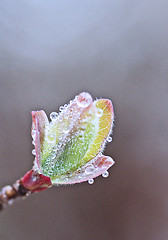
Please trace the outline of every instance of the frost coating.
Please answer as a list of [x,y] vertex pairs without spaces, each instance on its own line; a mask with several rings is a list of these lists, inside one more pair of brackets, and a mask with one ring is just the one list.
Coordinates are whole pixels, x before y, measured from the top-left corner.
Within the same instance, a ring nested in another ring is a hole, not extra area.
[[75,99],[68,104],[60,107],[60,113],[58,114],[54,112],[50,114],[51,122],[49,123],[44,112],[42,111],[32,112],[33,121],[32,132],[33,142],[35,142],[35,152],[36,156],[34,164],[34,169],[43,174],[51,178],[52,183],[61,184],[70,184],[80,182],[87,181],[107,171],[108,168],[115,163],[112,159],[101,154],[106,142],[112,140],[110,136],[113,124],[113,109],[111,101],[107,99],[101,99],[93,102],[92,98],[89,94],[84,92],[75,97]]

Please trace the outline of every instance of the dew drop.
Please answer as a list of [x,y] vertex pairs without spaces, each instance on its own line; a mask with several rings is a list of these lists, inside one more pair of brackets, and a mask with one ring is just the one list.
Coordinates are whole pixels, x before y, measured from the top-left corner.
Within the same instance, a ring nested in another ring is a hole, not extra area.
[[112,137],[109,136],[107,139],[108,142],[112,142]]
[[64,109],[64,106],[60,106],[59,109],[61,111],[65,110]]
[[54,151],[51,155],[51,159],[55,159],[56,155]]
[[56,119],[58,115],[58,113],[56,112],[52,112],[50,115],[50,119],[52,120],[56,120]]
[[36,155],[36,150],[34,148],[32,151],[33,156],[34,155]]
[[87,117],[83,119],[82,120],[83,123],[87,123],[89,121],[89,117]]
[[37,180],[37,177],[35,176],[33,176],[31,180],[34,182],[38,181]]
[[109,176],[109,172],[108,171],[104,171],[106,172],[102,173],[102,177],[107,178]]
[[[33,170],[38,171],[38,165],[37,165],[36,160],[33,162],[34,165],[33,165]],[[35,158],[36,159],[36,158]]]
[[86,126],[85,125],[81,125],[80,130],[82,131],[86,130]]
[[33,129],[31,135],[32,133],[32,137],[34,141],[36,136],[36,131],[37,130]]
[[35,145],[35,140],[33,138],[32,144]]
[[83,174],[79,175],[81,174],[77,175],[78,180],[79,179],[82,179],[83,176],[81,175]]
[[84,138],[84,134],[80,133],[79,138],[79,139],[83,139]]
[[79,94],[76,99],[76,101],[79,107],[84,108],[88,107],[92,102],[92,98],[90,94],[85,92],[84,92],[80,94]]
[[94,179],[89,179],[88,182],[89,184],[93,184],[94,183]]
[[57,146],[55,146],[51,149],[55,152],[57,151]]
[[66,134],[70,131],[67,129],[65,129],[63,130],[64,134]]
[[85,173],[88,174],[90,174],[94,172],[95,171],[95,167],[92,165],[88,166],[85,170]]
[[103,110],[99,108],[99,110],[98,108],[96,114],[99,118],[100,117],[103,115]]
[[63,120],[63,118],[60,114],[58,121],[61,123]]

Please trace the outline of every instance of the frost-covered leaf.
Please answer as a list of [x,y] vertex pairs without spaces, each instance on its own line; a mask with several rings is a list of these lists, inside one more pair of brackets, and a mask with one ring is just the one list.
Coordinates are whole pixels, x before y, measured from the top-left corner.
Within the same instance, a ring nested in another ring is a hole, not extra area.
[[[93,102],[92,97],[87,93],[81,93],[72,101],[67,105],[60,107],[60,113],[58,114],[54,112],[50,115],[52,121],[49,123],[44,112],[42,111],[32,112],[33,122],[33,131],[35,142],[35,154],[36,156],[34,169],[43,174],[51,178],[52,183],[61,184],[68,184],[85,181],[91,178],[101,174],[109,168],[113,164],[113,160],[109,157],[105,157],[101,153],[104,147],[106,140],[110,141],[110,135],[113,123],[113,109],[111,101],[107,99],[101,99]],[[96,170],[87,175],[85,169],[88,169],[87,164],[90,164]],[[98,162],[103,163],[99,169]]]
[[[89,181],[98,176],[102,174],[103,176],[103,173],[108,174],[107,170],[111,167],[114,163],[113,159],[110,157],[102,155],[104,154],[100,154],[91,160],[80,168],[73,172],[68,175],[63,176],[54,180],[54,183],[59,184],[69,184],[80,183],[85,181]],[[90,183],[92,183],[91,181]]]
[[41,166],[41,156],[40,158],[41,153],[43,150],[43,145],[45,133],[45,130],[49,123],[47,116],[43,110],[40,111],[32,111],[32,126],[31,133],[33,140],[32,142],[34,146],[35,144],[35,149],[32,151],[35,151],[35,157],[34,166],[35,170],[38,170],[38,172],[42,173]]
[[94,104],[96,107],[96,113],[98,117],[98,126],[99,124],[98,130],[95,135],[94,138],[94,139],[89,149],[84,157],[84,162],[86,162],[93,158],[101,151],[103,151],[106,141],[110,141],[112,140],[110,136],[110,135],[112,131],[114,116],[113,111],[113,107],[111,101],[107,99],[102,99],[95,101]]

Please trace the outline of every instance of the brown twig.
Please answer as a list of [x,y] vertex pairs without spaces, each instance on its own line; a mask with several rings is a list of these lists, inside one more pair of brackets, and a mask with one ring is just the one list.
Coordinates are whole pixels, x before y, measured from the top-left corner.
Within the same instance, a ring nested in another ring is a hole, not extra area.
[[2,188],[2,190],[0,192],[0,211],[4,209],[7,205],[11,205],[15,199],[19,197],[23,197],[27,196],[32,192],[28,190],[21,184],[21,180],[19,180],[14,183],[14,184],[10,186],[11,185],[8,185]]

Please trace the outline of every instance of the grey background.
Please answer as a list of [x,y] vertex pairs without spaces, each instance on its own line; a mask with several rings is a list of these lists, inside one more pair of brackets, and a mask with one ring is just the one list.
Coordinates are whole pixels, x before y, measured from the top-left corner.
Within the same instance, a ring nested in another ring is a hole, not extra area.
[[68,1],[62,0],[56,1],[22,0],[18,1],[0,0],[0,186],[12,183],[30,169],[33,161],[30,131],[31,123],[31,110],[44,109],[48,115],[52,111],[57,111],[60,106],[66,103],[81,91],[88,91],[95,98],[103,97],[112,99],[115,111],[115,124],[112,143],[107,145],[105,154],[111,156],[116,162],[115,166],[110,169],[109,179],[97,178],[92,186],[86,183],[63,187],[56,187],[30,197],[13,205],[0,214],[0,239],[5,240],[56,240],[72,239],[77,240],[164,240],[168,240],[168,152],[168,16],[168,1],[146,0],[139,1],[123,0],[87,0],[83,1],[75,0]]

